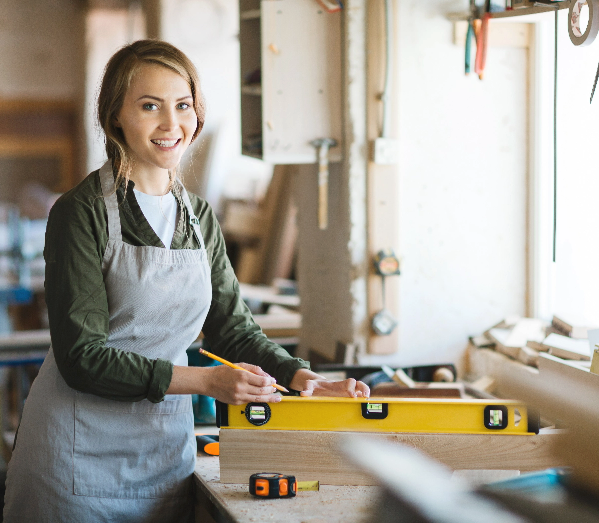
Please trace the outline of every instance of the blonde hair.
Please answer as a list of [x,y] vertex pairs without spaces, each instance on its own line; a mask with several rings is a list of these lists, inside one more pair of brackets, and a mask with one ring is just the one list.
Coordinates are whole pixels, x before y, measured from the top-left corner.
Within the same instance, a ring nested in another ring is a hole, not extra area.
[[[115,125],[116,118],[122,107],[126,93],[136,72],[143,64],[154,64],[163,66],[177,73],[187,81],[190,87],[193,99],[193,107],[197,117],[197,127],[192,137],[192,143],[203,128],[205,116],[205,102],[200,89],[199,77],[194,65],[184,53],[169,43],[157,40],[139,40],[123,47],[112,56],[106,65],[98,98],[97,114],[99,123],[104,132],[106,152],[116,174],[116,188],[123,182],[126,190],[132,167],[132,162],[122,130]],[[169,171],[169,191],[173,183],[176,174]]]

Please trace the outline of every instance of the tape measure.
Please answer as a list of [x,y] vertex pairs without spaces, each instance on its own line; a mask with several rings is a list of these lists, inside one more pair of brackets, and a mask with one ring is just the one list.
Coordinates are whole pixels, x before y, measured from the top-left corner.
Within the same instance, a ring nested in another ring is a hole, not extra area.
[[297,482],[295,476],[276,473],[255,473],[250,476],[249,485],[250,494],[258,497],[269,498],[282,498],[295,497],[297,492]]

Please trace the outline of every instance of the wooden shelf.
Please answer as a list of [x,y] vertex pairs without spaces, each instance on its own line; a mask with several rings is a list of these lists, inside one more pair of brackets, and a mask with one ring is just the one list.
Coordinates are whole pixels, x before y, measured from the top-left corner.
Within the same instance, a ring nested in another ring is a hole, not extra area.
[[257,96],[261,96],[262,94],[262,89],[261,85],[257,84],[258,85],[246,85],[241,87],[241,90],[242,94]]
[[[515,21],[514,18],[518,18],[517,22],[528,22],[530,23],[544,20],[545,19],[542,15],[556,11],[554,7],[524,7],[516,9],[491,13],[491,18],[497,22],[504,21]],[[468,21],[469,19],[469,14],[465,12],[448,13],[447,17],[451,22]],[[569,9],[571,4],[570,0],[554,4],[558,10]]]
[[565,2],[556,3],[554,7],[527,7],[510,10],[501,12],[491,13],[491,17],[494,19],[510,18],[517,17],[527,16],[551,12],[554,12],[557,7],[558,10],[565,9],[569,9],[571,2],[569,1],[563,1]]
[[254,10],[249,10],[241,12],[240,15],[240,19],[243,20],[248,20],[259,19],[261,14],[260,9],[252,9]]
[[262,153],[260,152],[248,151],[247,149],[243,148],[242,151],[243,155],[247,156],[261,160],[263,159]]

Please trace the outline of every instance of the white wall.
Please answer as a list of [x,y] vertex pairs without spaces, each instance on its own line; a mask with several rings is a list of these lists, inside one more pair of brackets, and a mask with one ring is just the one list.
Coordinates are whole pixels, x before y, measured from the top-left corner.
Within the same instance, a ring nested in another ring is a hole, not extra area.
[[80,3],[69,0],[25,0],[16,2],[1,2],[0,15],[0,98],[26,98],[68,100],[74,100],[79,94],[82,83],[80,74],[81,60],[81,13],[83,8]]
[[467,1],[428,0],[424,2],[399,0],[400,38],[399,58],[400,64],[399,98],[400,180],[397,201],[401,218],[397,243],[402,264],[402,276],[388,279],[388,285],[399,285],[400,307],[400,331],[398,352],[391,356],[365,356],[360,363],[386,362],[404,366],[458,361],[470,335],[478,334],[509,314],[524,314],[526,298],[526,265],[528,54],[524,49],[490,48],[484,82],[464,75],[464,48],[453,45],[453,25],[444,14],[467,9]]

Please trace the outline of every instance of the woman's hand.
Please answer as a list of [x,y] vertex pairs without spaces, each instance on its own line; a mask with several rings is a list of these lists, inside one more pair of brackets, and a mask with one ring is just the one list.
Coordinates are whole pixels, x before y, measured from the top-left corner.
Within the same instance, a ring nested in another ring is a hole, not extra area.
[[251,402],[278,402],[282,400],[280,394],[276,394],[276,389],[272,386],[276,381],[258,366],[242,363],[237,364],[251,372],[247,372],[222,365],[211,367],[174,367],[173,376],[166,394],[200,394],[213,397],[221,402],[233,405],[238,405]]
[[365,384],[352,378],[340,381],[327,380],[326,378],[306,369],[300,369],[295,374],[289,386],[295,390],[299,390],[302,396],[330,396],[359,398],[363,397],[367,399],[370,395],[370,388]]

